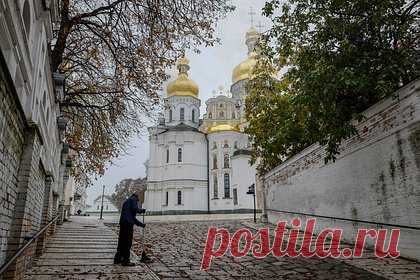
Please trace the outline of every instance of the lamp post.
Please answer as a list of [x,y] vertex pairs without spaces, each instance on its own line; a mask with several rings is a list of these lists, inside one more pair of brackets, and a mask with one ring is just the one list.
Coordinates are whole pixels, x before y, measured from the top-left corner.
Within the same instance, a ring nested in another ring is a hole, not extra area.
[[256,223],[256,199],[255,188],[255,184],[252,184],[252,185],[248,187],[247,195],[248,194],[253,195],[253,207],[254,219],[254,223]]
[[101,202],[101,206],[100,219],[101,221],[103,218],[103,209],[104,195],[105,185],[103,185],[103,189]]

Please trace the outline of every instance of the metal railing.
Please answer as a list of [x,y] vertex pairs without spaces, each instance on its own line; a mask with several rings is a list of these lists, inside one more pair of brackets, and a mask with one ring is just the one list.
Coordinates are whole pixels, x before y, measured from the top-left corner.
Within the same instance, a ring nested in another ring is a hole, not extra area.
[[400,228],[415,230],[420,230],[420,227],[411,226],[395,224],[387,223],[376,222],[364,220],[354,219],[345,218],[330,216],[321,215],[298,212],[296,212],[283,210],[269,209],[265,209],[268,211],[283,213],[287,214],[300,215],[312,217],[329,219],[347,221],[355,223],[374,224],[372,225]]
[[42,234],[59,218],[59,215],[55,216],[50,222],[41,229],[34,235],[30,238],[28,240],[22,247],[20,247],[12,257],[0,267],[0,275],[2,275],[17,258]]

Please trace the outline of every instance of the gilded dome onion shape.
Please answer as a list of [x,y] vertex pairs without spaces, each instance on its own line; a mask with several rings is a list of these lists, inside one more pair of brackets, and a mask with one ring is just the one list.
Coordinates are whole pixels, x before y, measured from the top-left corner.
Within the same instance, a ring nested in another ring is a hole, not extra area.
[[242,80],[249,78],[257,62],[256,57],[257,55],[255,51],[255,46],[259,39],[260,34],[256,30],[255,28],[251,27],[246,34],[246,44],[248,47],[248,55],[247,59],[242,62],[234,68],[232,75],[232,82],[235,83]]
[[197,84],[188,77],[189,63],[189,59],[183,57],[178,60],[177,66],[179,73],[177,79],[169,83],[167,87],[167,97],[174,96],[190,96],[198,98],[199,88]]
[[228,124],[222,124],[214,126],[210,128],[209,127],[208,133],[213,133],[227,131],[235,131],[239,132],[240,131],[238,127],[237,126],[233,126]]

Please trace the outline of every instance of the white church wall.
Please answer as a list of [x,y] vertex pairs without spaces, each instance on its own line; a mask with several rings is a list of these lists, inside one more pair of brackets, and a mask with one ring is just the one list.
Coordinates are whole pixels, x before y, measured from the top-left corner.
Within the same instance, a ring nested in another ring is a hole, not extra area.
[[[234,197],[234,190],[233,174],[235,167],[232,160],[233,153],[236,149],[245,148],[248,144],[248,135],[234,131],[225,131],[223,132],[212,133],[208,135],[209,145],[209,176],[210,198],[210,209],[212,212],[229,211],[244,209],[245,204],[239,204],[240,201],[244,202],[247,201],[241,194],[241,189],[237,187],[238,204],[235,204]],[[225,179],[225,174],[229,174],[230,187],[229,197],[225,197],[224,187]],[[224,158],[225,154],[229,154],[229,167],[225,169],[224,162]],[[215,177],[217,177],[217,197],[215,197]],[[217,156],[217,169],[214,165],[214,156]],[[251,171],[249,167],[245,167],[244,172]],[[237,168],[244,168],[242,162]],[[251,177],[256,175],[254,170],[253,175],[249,174]],[[237,183],[238,184],[243,185],[242,181]],[[224,147],[226,143],[228,147]],[[241,172],[239,169],[237,172]]]
[[[173,131],[160,134],[158,140],[151,141],[150,148],[150,154],[151,156],[148,168],[148,181],[154,182],[156,181],[179,180],[187,179],[196,180],[207,180],[207,143],[204,134],[190,131]],[[182,162],[178,162],[178,149],[182,148]],[[169,163],[166,159],[168,149],[169,151]]]
[[[395,95],[384,100],[364,112],[365,120],[356,124],[359,134],[344,141],[340,148],[341,152],[336,161],[324,164],[325,150],[318,145],[313,145],[274,169],[265,176],[265,191],[268,220],[274,223],[281,219],[289,220],[296,215],[286,214],[278,211],[288,211],[343,218],[420,227],[420,161],[420,79],[397,91]],[[420,241],[417,230],[401,229],[399,248],[403,256],[420,259]],[[328,227],[342,228],[346,239],[353,241],[359,227],[376,228],[376,225],[348,222],[335,219],[317,218],[318,230]],[[303,222],[309,216],[301,215]],[[368,242],[372,244],[369,237]]]
[[[201,103],[200,99],[195,98],[190,96],[172,96],[168,98],[165,101],[167,108],[165,111],[165,120],[167,125],[172,126],[179,124],[181,122],[193,127],[198,127],[200,115],[200,109]],[[184,120],[181,120],[181,108],[185,109],[184,110]],[[192,120],[192,112],[194,109],[194,117],[195,121]],[[170,119],[170,110],[172,110],[172,122]]]
[[[180,214],[203,213],[207,212],[207,181],[200,181],[184,180],[182,181],[170,181],[155,183],[148,183],[145,199],[145,206],[149,214]],[[181,204],[178,204],[178,191],[181,191]],[[168,198],[166,201],[166,193],[168,193]]]
[[251,184],[255,184],[256,166],[254,165],[251,166],[249,162],[251,156],[244,154],[240,154],[232,157],[232,188],[237,189],[238,203],[234,208],[241,209],[253,209],[253,196],[246,194],[248,188]]

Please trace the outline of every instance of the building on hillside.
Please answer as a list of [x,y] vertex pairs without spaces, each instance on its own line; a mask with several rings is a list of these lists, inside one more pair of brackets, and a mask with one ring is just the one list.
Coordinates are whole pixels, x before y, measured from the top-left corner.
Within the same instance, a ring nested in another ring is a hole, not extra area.
[[81,186],[77,186],[77,184],[75,187],[73,201],[73,205],[71,214],[73,215],[77,215],[79,212],[80,209],[80,213],[84,213],[90,206],[87,205],[87,197],[86,188]]
[[[69,178],[69,169],[72,164],[68,155],[70,147],[61,141],[66,122],[60,111],[59,102],[64,98],[64,76],[51,72],[50,49],[53,31],[52,22],[58,21],[58,1],[25,0],[7,1],[0,1],[0,150],[0,266],[4,263],[25,243],[28,236],[33,236],[55,216],[59,215],[59,224],[64,218],[66,186]],[[8,270],[6,279],[22,279],[26,266],[30,265],[35,255],[43,251],[47,234],[53,232],[55,227],[51,231],[44,233]]]
[[248,47],[248,57],[234,69],[232,76],[232,85],[228,94],[223,93],[206,101],[206,111],[200,120],[200,108],[201,104],[198,85],[188,77],[189,63],[185,57],[178,61],[177,68],[179,73],[177,78],[168,85],[165,101],[165,112],[158,125],[149,128],[150,152],[150,158],[146,161],[147,183],[147,189],[145,195],[145,206],[150,214],[228,213],[251,212],[253,208],[253,197],[246,194],[250,185],[255,183],[256,169],[249,164],[250,156],[250,147],[248,136],[243,132],[246,125],[246,120],[244,116],[244,104],[246,93],[245,85],[256,63],[255,47],[260,35],[255,29],[251,28],[246,34],[246,43]]
[[[112,201],[111,197],[107,195],[103,195],[103,213],[104,215],[115,214],[119,213],[119,211],[116,207]],[[93,205],[86,209],[85,213],[91,215],[100,215],[102,203],[102,195],[100,195],[93,201]]]

